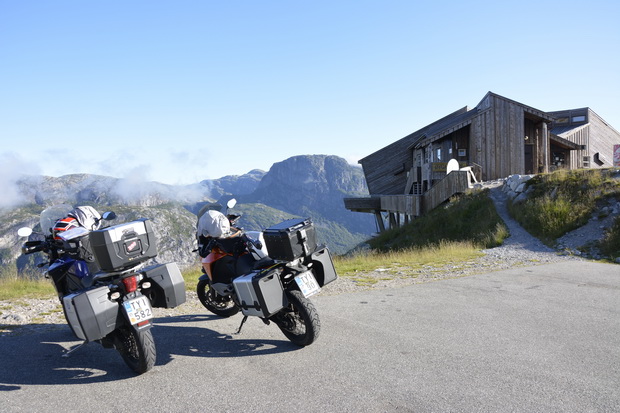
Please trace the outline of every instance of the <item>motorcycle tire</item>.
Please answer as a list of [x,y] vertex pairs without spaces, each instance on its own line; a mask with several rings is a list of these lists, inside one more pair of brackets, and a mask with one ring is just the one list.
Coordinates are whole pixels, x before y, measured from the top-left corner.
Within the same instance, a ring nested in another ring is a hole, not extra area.
[[224,297],[216,293],[210,286],[209,281],[205,280],[198,281],[197,290],[198,299],[206,309],[215,314],[222,317],[230,317],[238,313],[241,310],[236,305],[231,296]]
[[309,299],[305,298],[301,292],[296,290],[286,292],[289,303],[289,305],[270,318],[291,342],[302,347],[312,344],[318,338],[320,331],[320,321],[318,312],[313,304]]
[[142,374],[148,371],[154,366],[156,359],[156,349],[152,334],[150,329],[141,330],[128,326],[122,326],[116,331],[117,335],[116,349],[120,354],[127,365],[136,373]]

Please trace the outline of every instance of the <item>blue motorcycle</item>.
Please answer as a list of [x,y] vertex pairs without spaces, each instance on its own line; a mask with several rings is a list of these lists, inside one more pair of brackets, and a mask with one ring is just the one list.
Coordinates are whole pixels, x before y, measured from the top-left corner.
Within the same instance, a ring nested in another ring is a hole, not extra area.
[[154,366],[156,359],[156,349],[151,330],[153,316],[153,307],[172,308],[185,302],[185,287],[182,275],[175,263],[145,266],[147,261],[157,256],[157,246],[151,222],[145,218],[119,225],[104,227],[104,222],[117,218],[113,212],[107,212],[101,215],[92,207],[86,206],[73,208],[67,204],[46,208],[40,215],[40,233],[28,228],[21,228],[17,234],[30,238],[22,246],[23,255],[42,251],[47,257],[47,261],[39,263],[38,267],[47,266],[46,277],[51,279],[63,308],[65,317],[73,333],[82,343],[67,352],[65,357],[89,342],[98,342],[106,348],[113,348],[118,351],[127,365],[138,374],[146,373]]

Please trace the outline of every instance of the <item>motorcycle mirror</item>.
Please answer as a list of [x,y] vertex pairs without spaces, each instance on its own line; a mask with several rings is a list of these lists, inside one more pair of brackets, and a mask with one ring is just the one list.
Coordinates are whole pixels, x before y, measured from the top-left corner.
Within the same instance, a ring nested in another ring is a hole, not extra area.
[[231,198],[227,203],[227,208],[229,209],[233,208],[236,204],[237,202],[235,198]]
[[114,213],[116,212],[108,211],[103,213],[102,218],[104,220],[113,220],[117,218],[117,215]]
[[23,227],[18,230],[18,236],[22,237],[26,237],[30,236],[33,232],[33,231],[31,228],[27,227]]

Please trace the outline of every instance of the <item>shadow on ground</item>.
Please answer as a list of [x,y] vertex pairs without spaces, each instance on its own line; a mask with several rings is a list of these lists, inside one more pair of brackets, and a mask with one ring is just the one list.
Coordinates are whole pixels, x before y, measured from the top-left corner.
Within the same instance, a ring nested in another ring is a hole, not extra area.
[[[0,391],[20,390],[21,385],[79,384],[128,379],[136,376],[125,364],[116,350],[103,348],[99,343],[90,343],[74,352],[68,357],[63,357],[64,352],[80,343],[75,338],[67,325],[46,324],[23,326],[0,338],[0,345],[3,360],[0,372]],[[224,334],[208,328],[203,322],[218,319],[211,315],[185,315],[156,319],[152,330],[157,350],[157,366],[167,365],[176,356],[205,357],[248,357],[287,352],[300,349],[284,338],[279,340],[244,339],[243,335],[235,336]]]

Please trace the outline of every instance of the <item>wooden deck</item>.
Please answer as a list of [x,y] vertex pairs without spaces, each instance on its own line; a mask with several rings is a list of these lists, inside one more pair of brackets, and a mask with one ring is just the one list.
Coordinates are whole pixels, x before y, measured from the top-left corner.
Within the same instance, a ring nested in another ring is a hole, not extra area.
[[373,213],[376,211],[381,209],[381,196],[371,196],[373,197],[349,198],[344,198],[345,208],[354,212],[364,212]]
[[[435,184],[429,191],[422,195],[381,195],[359,198],[344,198],[345,207],[351,211],[373,213],[380,219],[380,212],[387,212],[389,215],[389,221],[391,225],[400,223],[400,219],[399,215],[404,215],[406,223],[411,218],[419,216],[430,211],[446,201],[451,197],[456,194],[465,192],[470,186],[468,172],[462,171],[454,171],[449,174],[443,179]],[[378,225],[382,226],[382,222]]]

